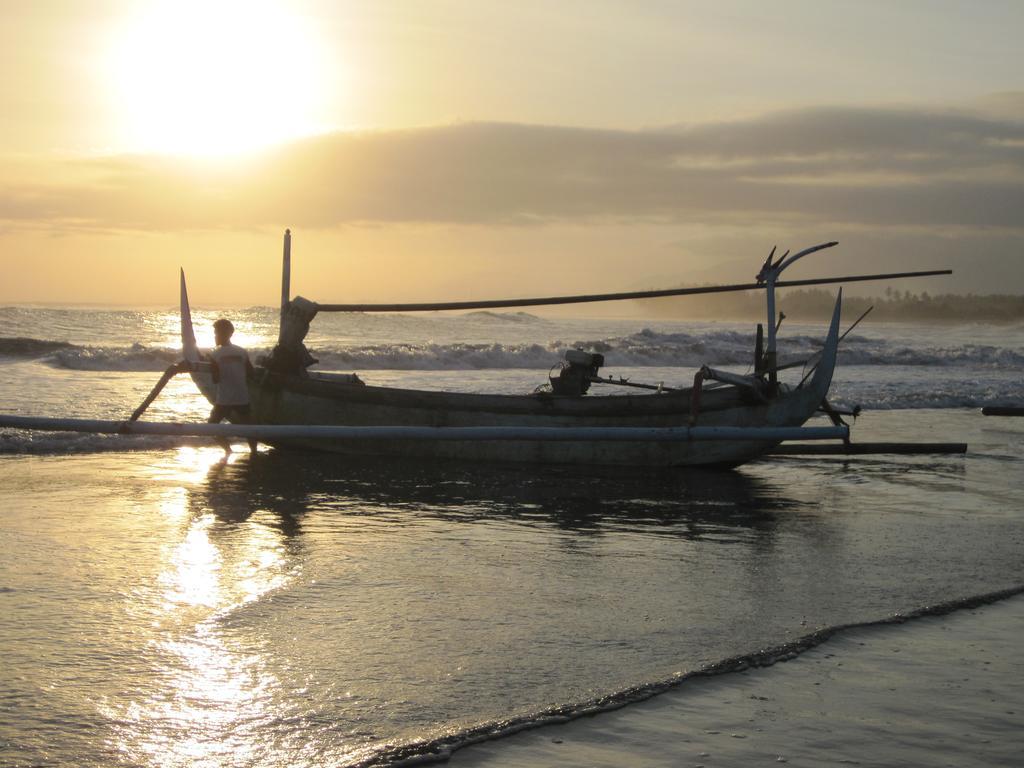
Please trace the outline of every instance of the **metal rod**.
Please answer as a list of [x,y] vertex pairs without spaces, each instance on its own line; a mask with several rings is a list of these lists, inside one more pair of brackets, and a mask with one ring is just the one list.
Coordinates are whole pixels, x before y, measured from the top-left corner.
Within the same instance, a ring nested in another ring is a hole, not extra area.
[[[401,312],[488,309],[533,306],[541,306],[657,298],[765,289],[766,284],[753,283],[602,294],[593,294],[517,299],[447,302],[366,304],[316,304],[318,312]],[[922,271],[783,281],[776,282],[774,287],[779,288],[920,277],[952,274],[952,270],[929,270]]]
[[619,386],[630,387],[663,392],[671,392],[678,391],[678,388],[671,387],[667,387],[662,384],[657,385],[634,382],[622,378],[616,379],[611,377],[605,378],[593,376],[587,379],[593,383],[600,383]]
[[846,337],[850,333],[873,311],[875,305],[871,305],[865,310],[843,334],[838,338],[841,343]]
[[266,441],[293,439],[378,440],[509,441],[610,441],[672,442],[744,440],[764,441],[845,439],[848,435],[848,428],[824,427],[605,427],[444,427],[386,426],[271,425],[188,423],[134,422],[0,415],[0,427],[53,431],[141,435],[201,436],[250,438]]

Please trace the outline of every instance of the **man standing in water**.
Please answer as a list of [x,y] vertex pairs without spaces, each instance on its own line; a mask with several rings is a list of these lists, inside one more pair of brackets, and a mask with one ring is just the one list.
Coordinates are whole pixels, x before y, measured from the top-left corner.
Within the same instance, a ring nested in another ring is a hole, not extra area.
[[[239,424],[248,423],[250,419],[250,404],[247,378],[254,370],[246,350],[232,343],[231,338],[234,332],[234,325],[228,319],[218,319],[213,325],[217,348],[210,356],[214,381],[217,385],[215,404],[208,419],[208,423],[219,423],[226,419]],[[225,437],[217,440],[228,454],[231,450],[231,444]],[[250,451],[255,454],[257,450],[257,440],[249,438]]]

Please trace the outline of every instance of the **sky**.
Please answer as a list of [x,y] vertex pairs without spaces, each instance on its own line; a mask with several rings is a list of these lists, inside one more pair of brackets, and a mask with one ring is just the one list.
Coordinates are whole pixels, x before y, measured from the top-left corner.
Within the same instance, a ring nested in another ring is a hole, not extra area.
[[281,235],[293,229],[293,292],[324,302],[447,300],[610,291],[752,279],[771,246],[796,249],[835,238],[841,246],[800,262],[787,278],[952,267],[955,276],[901,283],[897,288],[938,292],[1024,292],[1024,8],[1020,2],[785,2],[575,2],[232,0],[33,0],[0,2],[0,302],[174,305],[178,266],[185,267],[196,306],[275,304],[279,295]]

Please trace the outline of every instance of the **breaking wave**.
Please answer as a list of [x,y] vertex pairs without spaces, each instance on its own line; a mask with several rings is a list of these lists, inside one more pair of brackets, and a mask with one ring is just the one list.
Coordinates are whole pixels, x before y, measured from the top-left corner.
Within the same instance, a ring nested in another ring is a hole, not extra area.
[[530,344],[430,344],[421,345],[403,344],[389,344],[361,346],[340,350],[313,350],[313,355],[320,360],[319,368],[330,370],[445,370],[533,368],[546,370],[560,359],[562,352],[556,345]]
[[[752,363],[752,341],[749,334],[730,331],[716,331],[708,334],[660,333],[646,329],[631,335],[611,338],[524,344],[385,344],[314,350],[324,369],[362,369],[439,370],[523,368],[546,368],[561,359],[566,349],[575,348],[604,354],[606,367],[698,367],[706,363],[721,366],[746,366]],[[853,365],[946,366],[969,366],[998,369],[1024,369],[1024,352],[984,345],[914,348],[864,338],[848,338],[841,349],[840,364]],[[780,361],[806,358],[816,353],[824,342],[818,336],[786,337],[780,348]]]
[[53,366],[74,370],[97,371],[162,371],[174,362],[181,359],[181,352],[172,349],[147,347],[139,343],[126,348],[78,347],[60,350],[46,357],[45,361]]
[[844,340],[840,350],[840,362],[849,365],[896,365],[907,366],[966,365],[990,368],[1024,368],[1024,351],[990,345],[976,344],[963,344],[944,347],[911,347],[863,337],[851,336]]
[[0,341],[0,357],[19,358],[37,358],[58,351],[76,348],[70,342],[34,339],[22,337],[2,337]]
[[869,411],[896,410],[959,409],[977,409],[988,406],[1016,406],[1020,403],[1021,389],[1018,382],[995,382],[980,388],[972,382],[959,382],[954,386],[949,386],[932,391],[926,387],[916,388],[905,386],[878,387],[867,383],[852,384],[840,383],[835,385],[829,396],[830,402],[835,406],[847,408],[858,406]]
[[523,323],[546,322],[541,318],[536,315],[523,311],[513,312],[497,312],[486,310],[478,310],[465,313],[464,318],[505,323]]
[[83,346],[63,341],[46,340],[16,337],[0,338],[0,358],[35,359],[57,368],[88,371],[121,371],[132,372],[163,371],[172,363],[181,358],[181,353],[174,349],[147,346],[137,343],[124,347]]
[[[660,333],[646,328],[633,334],[605,338],[508,343],[388,343],[315,348],[311,350],[324,370],[413,370],[546,369],[561,359],[566,349],[574,348],[603,353],[607,367],[697,367],[706,363],[722,366],[748,366],[753,358],[751,334],[723,329],[700,333]],[[981,344],[965,344],[945,346],[916,346],[852,335],[844,341],[840,354],[840,365],[922,366],[967,366],[995,370],[1024,370],[1024,350]],[[0,357],[34,359],[59,368],[94,371],[161,371],[181,356],[178,350],[135,343],[127,347],[81,346],[65,341],[18,338],[0,338]],[[797,360],[813,355],[822,345],[821,336],[797,335],[780,340],[780,361]],[[249,350],[255,359],[267,350]]]

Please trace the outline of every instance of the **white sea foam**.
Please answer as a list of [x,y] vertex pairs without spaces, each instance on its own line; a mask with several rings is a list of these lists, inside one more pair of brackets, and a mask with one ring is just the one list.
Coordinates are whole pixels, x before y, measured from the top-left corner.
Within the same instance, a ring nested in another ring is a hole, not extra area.
[[146,450],[161,450],[186,445],[210,445],[214,442],[208,438],[144,435],[125,437],[120,435],[90,434],[63,432],[32,432],[24,430],[0,429],[0,454],[81,454]]
[[[372,344],[347,344],[327,341],[311,348],[324,370],[460,370],[528,368],[545,369],[558,362],[567,349],[574,348],[603,353],[607,366],[664,366],[697,367],[706,363],[714,365],[747,365],[753,356],[751,334],[725,329],[692,333],[680,332],[658,332],[648,328],[626,335],[515,343],[395,342]],[[987,344],[909,345],[904,341],[852,336],[843,341],[839,365],[924,366],[965,366],[1001,370],[1024,370],[1024,350]],[[125,347],[76,345],[54,340],[23,338],[0,339],[0,357],[35,358],[53,366],[73,370],[108,371],[161,371],[181,356],[178,350],[135,343]],[[807,334],[788,336],[780,340],[781,361],[806,358],[821,348],[822,338]],[[266,349],[250,349],[254,358],[266,353]]]

